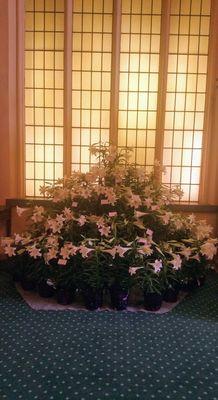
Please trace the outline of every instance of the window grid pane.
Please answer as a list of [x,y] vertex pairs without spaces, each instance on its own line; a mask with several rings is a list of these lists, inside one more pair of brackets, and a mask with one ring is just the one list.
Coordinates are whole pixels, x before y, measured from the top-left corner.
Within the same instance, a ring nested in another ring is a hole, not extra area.
[[63,176],[63,109],[64,53],[64,3],[56,0],[50,2],[45,1],[36,0],[33,2],[26,1],[25,22],[25,143],[26,161],[25,166],[26,188],[26,196],[40,196],[39,188],[47,182],[51,182]]
[[90,154],[89,147],[96,142],[109,142],[110,114],[111,67],[112,49],[112,24],[113,0],[104,0],[99,2],[82,0],[74,3],[73,16],[72,59],[72,170],[80,170],[84,172],[88,171],[91,164],[95,163],[96,159]]
[[198,201],[200,178],[201,158],[205,100],[208,53],[210,15],[210,0],[201,0],[197,1],[189,0],[174,0],[171,4],[170,27],[170,36],[168,66],[165,122],[163,162],[166,167],[166,174],[162,176],[164,183],[170,184],[180,184],[184,193],[183,201],[194,202]]
[[118,132],[118,147],[132,147],[131,160],[139,165],[145,165],[150,169],[154,162],[156,127],[157,102],[159,61],[160,39],[161,11],[161,1],[155,1],[147,2],[141,1],[127,0],[122,2],[121,42],[120,63],[119,109]]

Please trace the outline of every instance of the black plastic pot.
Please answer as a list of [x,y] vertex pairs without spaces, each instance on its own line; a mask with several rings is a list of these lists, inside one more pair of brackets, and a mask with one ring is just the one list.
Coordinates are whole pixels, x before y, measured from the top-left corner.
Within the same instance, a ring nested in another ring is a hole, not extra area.
[[166,289],[164,293],[163,300],[170,303],[174,303],[177,302],[178,298],[178,290],[177,290],[173,288],[169,288],[167,289]]
[[34,281],[29,278],[25,277],[22,277],[21,282],[20,280],[21,286],[23,289],[23,290],[27,291],[31,291],[35,290],[36,286]]
[[181,283],[181,290],[185,292],[189,292],[197,288],[198,286],[198,284],[197,279],[191,279],[187,281]]
[[129,291],[127,290],[122,289],[119,285],[112,285],[110,288],[111,304],[112,308],[120,311],[126,309],[128,305]]
[[54,288],[46,283],[47,282],[40,282],[39,284],[38,282],[37,289],[38,293],[41,297],[45,298],[49,298],[53,296],[55,292]]
[[59,288],[57,291],[56,295],[57,297],[57,303],[63,305],[67,305],[72,303],[74,299],[75,295],[75,289],[73,290],[72,288],[71,290],[64,288]]
[[101,307],[102,307],[103,301],[103,290],[90,287],[84,288],[82,292],[85,305],[85,307],[89,310],[95,310]]
[[205,284],[206,278],[206,277],[207,276],[204,275],[200,276],[197,280],[198,286],[201,287]]
[[23,278],[23,273],[21,271],[17,270],[16,269],[13,273],[13,281],[16,282],[21,282],[21,281]]
[[144,292],[144,306],[146,310],[152,311],[156,311],[160,309],[161,307],[163,298],[161,294],[155,293],[150,293]]

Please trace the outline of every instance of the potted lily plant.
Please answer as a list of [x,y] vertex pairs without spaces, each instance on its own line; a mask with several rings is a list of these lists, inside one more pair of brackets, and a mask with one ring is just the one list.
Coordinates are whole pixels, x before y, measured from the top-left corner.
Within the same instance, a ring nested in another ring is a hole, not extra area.
[[36,266],[34,260],[25,252],[18,257],[18,263],[16,266],[16,273],[15,277],[17,282],[20,282],[21,286],[22,286],[23,290],[30,291],[35,290],[36,288],[35,270]]
[[129,273],[129,267],[133,265],[134,259],[134,254],[135,250],[132,246],[132,243],[128,243],[123,240],[123,241],[112,238],[112,240],[105,241],[104,244],[103,252],[105,255],[105,261],[107,272],[107,288],[110,295],[111,303],[112,308],[118,310],[125,310],[128,304],[129,294],[130,290],[133,285],[133,279]]
[[136,272],[136,281],[138,286],[142,289],[144,297],[144,306],[146,310],[152,311],[156,311],[160,309],[162,304],[163,296],[162,292],[163,290],[162,281],[159,275],[162,268],[162,261],[157,259],[152,263],[147,262],[143,267],[139,267]]
[[78,256],[77,261],[80,267],[78,274],[78,285],[83,297],[86,308],[90,310],[95,310],[103,306],[103,291],[105,286],[106,280],[106,276],[105,259],[99,247],[97,245],[95,249],[85,246],[80,248],[82,252]]
[[204,285],[206,278],[207,270],[209,270],[210,266],[203,257],[199,257],[199,259],[190,259],[185,262],[182,268],[180,276],[181,280],[181,287],[183,291],[190,291],[196,288]]
[[55,290],[53,278],[53,271],[52,266],[46,264],[44,259],[40,257],[34,261],[34,274],[33,272],[34,279],[36,283],[36,287],[39,295],[44,298],[48,298],[53,296],[55,292]]
[[128,272],[129,268],[129,263],[128,259],[124,258],[120,258],[120,257],[116,255],[114,260],[111,260],[108,265],[110,270],[109,274],[110,278],[108,283],[110,296],[111,300],[111,304],[112,308],[120,311],[125,310],[128,304],[129,292],[132,285],[132,280]]
[[170,303],[174,303],[177,302],[178,298],[179,290],[179,277],[178,273],[173,267],[173,266],[168,263],[164,263],[162,271],[161,276],[163,288],[163,300]]
[[78,265],[76,262],[76,257],[71,257],[65,266],[56,263],[53,269],[53,278],[56,291],[56,298],[58,303],[62,305],[66,305],[70,304],[74,301],[78,284]]
[[[22,236],[15,234],[14,238],[7,237],[2,239],[1,243],[5,248],[5,252],[9,258],[8,267],[12,275],[14,282],[20,283],[24,290],[35,290],[35,282],[33,277],[34,267],[34,260],[30,256],[26,248],[20,245],[20,240]],[[16,248],[16,253],[15,251]]]

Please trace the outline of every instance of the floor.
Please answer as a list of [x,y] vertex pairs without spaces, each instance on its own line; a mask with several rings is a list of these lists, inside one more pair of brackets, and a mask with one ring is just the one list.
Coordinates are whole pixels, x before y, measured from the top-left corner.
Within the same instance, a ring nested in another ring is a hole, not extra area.
[[121,400],[139,399],[146,400],[218,400],[218,361],[217,357],[218,317],[218,274],[211,274],[204,287],[198,289],[190,295],[172,311],[163,315],[123,312],[53,311],[34,311],[26,304],[17,292],[11,279],[4,267],[0,269],[0,399],[15,400],[60,400]]

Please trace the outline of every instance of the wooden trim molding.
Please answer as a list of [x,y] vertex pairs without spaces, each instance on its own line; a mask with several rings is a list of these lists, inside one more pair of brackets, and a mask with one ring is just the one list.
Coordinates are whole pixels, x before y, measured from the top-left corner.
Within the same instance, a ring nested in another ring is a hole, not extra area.
[[[10,235],[11,231],[11,215],[10,208],[4,206],[0,206],[0,224],[4,224],[3,225],[5,228],[5,233],[8,237]],[[0,252],[0,260],[2,255]]]
[[17,121],[18,143],[18,149],[17,153],[18,157],[18,169],[19,173],[18,180],[18,195],[22,197],[25,195],[25,190],[24,186],[25,178],[25,152],[24,148],[25,138],[25,126],[24,87],[24,61],[25,57],[24,44],[24,29],[25,7],[24,0],[17,0],[16,4],[17,6],[17,58],[16,62],[17,70]]
[[[214,205],[200,204],[202,205],[196,204],[174,204],[169,207],[173,210],[171,211],[179,212],[202,213],[218,213],[218,205]],[[6,206],[10,208],[11,207],[15,207],[17,206],[22,207],[26,207],[34,205],[44,205],[48,204],[51,200],[47,199],[35,198],[23,199],[19,198],[16,198],[12,199],[7,199],[6,202]]]
[[16,0],[10,0],[6,1],[0,1],[0,52],[1,56],[0,67],[0,135],[1,139],[0,156],[0,204],[4,204],[7,197],[14,197],[23,195],[19,192],[18,171],[19,167],[18,156],[18,141],[17,118],[17,65],[16,61],[17,47],[17,20],[16,15],[17,5]]
[[211,18],[210,29],[209,52],[208,61],[206,97],[205,110],[204,130],[202,152],[202,156],[201,177],[200,182],[199,203],[201,204],[205,203],[216,204],[218,200],[218,188],[217,181],[218,177],[217,172],[217,166],[218,158],[217,160],[218,137],[216,130],[218,129],[218,118],[216,110],[218,107],[218,92],[217,95],[217,105],[216,102],[216,77],[216,73],[218,66],[218,1],[212,0],[211,3]]

